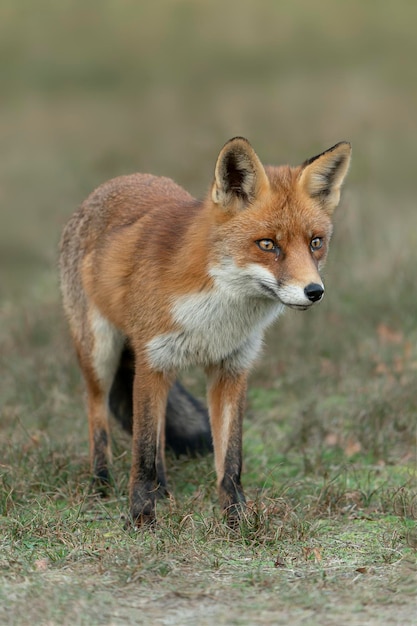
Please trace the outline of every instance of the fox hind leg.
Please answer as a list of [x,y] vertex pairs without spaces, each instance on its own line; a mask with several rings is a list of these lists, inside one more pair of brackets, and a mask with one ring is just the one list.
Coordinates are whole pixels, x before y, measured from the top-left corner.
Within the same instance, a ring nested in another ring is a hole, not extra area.
[[104,486],[109,483],[110,478],[109,467],[112,459],[108,416],[108,399],[110,390],[118,365],[124,342],[124,336],[94,308],[88,320],[91,339],[86,346],[76,342],[79,361],[86,382],[87,394],[90,452],[91,466],[93,480],[97,487]]

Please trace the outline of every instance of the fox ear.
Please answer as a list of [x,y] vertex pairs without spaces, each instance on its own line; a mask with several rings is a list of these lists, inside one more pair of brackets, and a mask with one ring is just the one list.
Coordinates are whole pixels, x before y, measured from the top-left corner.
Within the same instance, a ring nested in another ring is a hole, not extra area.
[[340,142],[328,150],[316,156],[309,159],[303,163],[299,180],[299,184],[307,193],[312,198],[318,199],[327,213],[332,214],[339,202],[340,196],[340,190],[349,167],[351,155],[351,145],[347,142]]
[[215,177],[212,189],[212,199],[214,203],[222,206],[227,209],[243,209],[254,201],[257,196],[269,183],[263,166],[249,142],[244,137],[235,137],[225,144],[218,157],[215,169]]

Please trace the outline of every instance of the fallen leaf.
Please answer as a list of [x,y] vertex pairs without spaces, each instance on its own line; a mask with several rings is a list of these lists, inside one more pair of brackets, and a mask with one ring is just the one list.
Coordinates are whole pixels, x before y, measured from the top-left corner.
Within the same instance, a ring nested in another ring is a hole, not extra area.
[[389,369],[385,362],[380,362],[378,363],[377,363],[374,370],[375,374],[380,375],[385,375],[389,373]]
[[347,457],[350,457],[356,454],[361,451],[361,446],[360,442],[353,438],[348,438],[346,443],[344,447],[344,452]]
[[377,332],[379,339],[382,343],[389,344],[399,344],[403,342],[404,338],[403,333],[399,331],[395,331],[384,323],[380,323],[377,328]]
[[40,436],[36,434],[30,436],[29,442],[24,445],[22,449],[23,449],[24,454],[28,452],[33,448],[39,447],[40,443]]
[[332,447],[338,445],[339,441],[339,437],[337,433],[328,433],[325,437],[325,439],[324,440],[326,445]]
[[303,551],[305,560],[309,560],[312,556],[313,557],[316,563],[320,563],[322,559],[321,552],[320,548],[317,547],[313,548],[308,547],[304,547]]
[[314,557],[316,562],[319,563],[322,561],[322,557],[320,549],[316,547],[313,550]]
[[49,563],[49,559],[47,558],[43,558],[35,560],[34,564],[37,571],[45,571],[48,569]]

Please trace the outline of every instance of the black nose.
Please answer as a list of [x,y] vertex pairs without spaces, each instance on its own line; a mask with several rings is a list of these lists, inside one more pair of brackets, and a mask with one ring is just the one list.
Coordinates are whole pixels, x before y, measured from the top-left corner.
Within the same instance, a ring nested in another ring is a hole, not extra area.
[[305,287],[304,292],[306,296],[311,302],[315,302],[320,300],[322,297],[324,293],[324,289],[322,285],[315,283],[311,283]]

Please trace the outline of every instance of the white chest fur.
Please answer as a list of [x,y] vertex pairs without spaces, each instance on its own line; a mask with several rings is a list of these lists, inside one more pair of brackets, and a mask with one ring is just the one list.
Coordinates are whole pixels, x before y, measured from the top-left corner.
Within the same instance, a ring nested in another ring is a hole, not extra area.
[[225,283],[216,275],[214,288],[208,292],[199,293],[183,296],[176,301],[172,310],[173,319],[181,330],[159,335],[150,341],[147,346],[150,364],[156,369],[163,370],[182,369],[193,365],[208,366],[228,359],[231,366],[241,369],[247,369],[259,353],[265,328],[274,321],[283,309],[283,305],[277,300],[261,297],[258,291],[245,289],[241,283],[238,288]]

